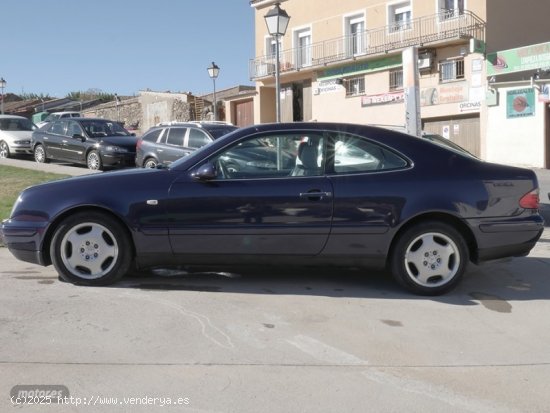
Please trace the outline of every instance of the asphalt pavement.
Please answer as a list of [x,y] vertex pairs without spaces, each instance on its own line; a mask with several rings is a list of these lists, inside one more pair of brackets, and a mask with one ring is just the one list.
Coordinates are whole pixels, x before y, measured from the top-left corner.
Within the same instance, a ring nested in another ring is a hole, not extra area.
[[[500,413],[547,412],[550,400],[547,389],[550,372],[550,331],[547,318],[550,311],[550,228],[549,226],[529,256],[477,266],[471,265],[458,288],[441,297],[419,297],[406,293],[387,275],[355,270],[327,269],[312,271],[270,271],[263,269],[241,274],[169,272],[127,278],[110,287],[84,287],[60,282],[54,269],[17,261],[4,247],[0,249],[0,411],[59,412],[315,412]],[[47,406],[47,400],[33,399],[34,405],[23,405],[11,396],[23,389],[49,390],[60,389],[68,397]],[[91,173],[86,168],[3,159],[0,163],[72,175]],[[544,192],[550,185],[549,171],[536,170]]]

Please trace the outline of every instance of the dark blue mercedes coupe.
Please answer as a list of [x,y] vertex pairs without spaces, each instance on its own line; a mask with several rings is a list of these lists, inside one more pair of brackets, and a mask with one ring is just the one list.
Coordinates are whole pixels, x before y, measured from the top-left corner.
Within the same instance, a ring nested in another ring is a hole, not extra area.
[[[14,205],[10,218],[2,223],[0,235],[12,254],[21,260],[46,266],[53,264],[62,279],[78,284],[103,285],[114,283],[131,270],[158,267],[182,266],[226,269],[251,265],[301,266],[326,265],[387,269],[401,285],[414,293],[428,295],[442,294],[457,285],[469,263],[525,255],[534,247],[543,230],[544,222],[538,211],[539,203],[537,177],[531,170],[484,162],[455,146],[378,127],[330,123],[261,124],[240,129],[221,138],[164,168],[122,170],[54,181],[25,189]],[[265,157],[251,156],[250,147],[264,147]]]

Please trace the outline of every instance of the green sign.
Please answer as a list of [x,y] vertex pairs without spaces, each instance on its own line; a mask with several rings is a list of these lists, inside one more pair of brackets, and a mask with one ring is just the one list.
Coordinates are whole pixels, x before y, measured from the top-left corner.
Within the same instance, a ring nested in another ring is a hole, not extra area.
[[402,66],[402,59],[401,55],[396,55],[394,56],[386,57],[379,59],[332,68],[319,72],[318,80],[327,80],[333,78],[356,75]]
[[495,53],[491,53],[487,54],[487,76],[512,73],[523,71],[534,70],[541,68],[550,68],[550,42],[530,46],[507,50]]
[[520,89],[508,91],[507,94],[506,104],[507,118],[515,118],[533,116],[535,115],[535,94],[533,88],[523,88],[525,89]]

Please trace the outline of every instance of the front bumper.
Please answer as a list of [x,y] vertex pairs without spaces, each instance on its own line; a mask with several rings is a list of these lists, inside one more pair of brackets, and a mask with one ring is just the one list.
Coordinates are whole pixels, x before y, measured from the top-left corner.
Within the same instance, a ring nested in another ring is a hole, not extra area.
[[16,222],[9,220],[4,220],[0,226],[0,240],[16,258],[22,261],[28,262],[45,266],[50,264],[42,252],[41,245],[46,229],[46,224],[43,222]]
[[13,144],[9,147],[11,154],[16,155],[29,155],[33,154],[32,147],[31,149],[30,141],[27,145],[27,143],[23,144]]

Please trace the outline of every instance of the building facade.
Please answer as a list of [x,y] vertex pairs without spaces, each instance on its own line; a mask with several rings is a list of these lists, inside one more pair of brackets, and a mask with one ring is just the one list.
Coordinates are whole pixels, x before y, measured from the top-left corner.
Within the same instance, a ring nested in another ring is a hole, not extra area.
[[[490,89],[487,74],[487,53],[548,40],[542,19],[550,13],[550,2],[521,2],[514,0],[349,0],[342,2],[323,0],[282,0],[279,5],[291,16],[288,29],[279,41],[281,121],[318,120],[404,126],[406,113],[404,97],[402,52],[414,46],[418,52],[420,111],[423,129],[447,137],[477,155],[485,158],[491,151],[487,145],[495,141],[486,137],[487,132],[498,133],[487,122],[486,92]],[[254,122],[262,123],[275,121],[275,39],[269,35],[264,17],[277,1],[267,0],[251,0],[251,6],[255,8],[255,57],[250,60],[250,78],[256,82],[256,96],[254,100]],[[533,13],[528,13],[529,3],[537,3]],[[520,31],[513,31],[511,27],[521,27]]]

